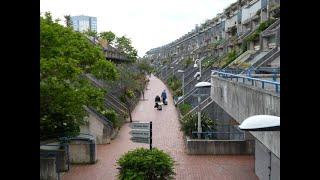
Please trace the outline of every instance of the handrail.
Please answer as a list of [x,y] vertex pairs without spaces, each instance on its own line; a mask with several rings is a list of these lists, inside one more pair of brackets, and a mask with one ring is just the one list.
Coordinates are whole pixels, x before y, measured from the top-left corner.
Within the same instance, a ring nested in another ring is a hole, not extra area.
[[271,61],[271,62],[276,58],[278,57],[276,56],[280,56],[280,50],[277,50],[276,52],[271,55],[271,56],[267,58],[262,62],[258,65],[255,67],[259,67]]
[[[201,110],[206,107],[207,107],[207,106],[211,101],[212,103],[212,101],[210,94],[209,97],[208,97],[200,103]],[[190,110],[189,112],[182,116],[182,119],[188,115],[192,113],[197,109],[199,105],[197,105],[197,106]]]
[[262,32],[262,34],[263,34],[268,31],[273,29],[280,24],[280,19],[277,20]]
[[221,72],[221,71],[212,70],[212,75],[217,74],[218,74],[219,77],[230,78],[234,77],[238,79],[238,78],[242,78],[244,83],[244,79],[251,80],[252,84],[253,85],[254,85],[254,81],[256,81],[261,82],[262,86],[262,89],[264,89],[264,83],[269,84],[275,85],[276,92],[279,93],[280,91],[279,86],[280,88],[280,82],[274,81],[265,80],[251,77],[248,76],[238,75],[230,73]]
[[257,67],[257,65],[258,65],[262,62],[263,62],[274,54],[278,52],[279,51],[277,47],[275,48],[274,48],[271,50],[266,54],[258,60],[251,65],[253,67]]
[[115,98],[112,94],[107,94],[107,98],[108,96],[110,98],[122,107],[122,111],[123,109],[125,111],[127,107],[121,102],[117,99],[116,100],[116,96]]

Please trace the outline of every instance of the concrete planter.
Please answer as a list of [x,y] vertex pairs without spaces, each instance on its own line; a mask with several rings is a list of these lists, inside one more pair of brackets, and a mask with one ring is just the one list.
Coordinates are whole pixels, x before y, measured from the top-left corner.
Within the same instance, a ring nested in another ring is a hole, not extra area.
[[196,154],[200,155],[204,154],[219,155],[250,155],[254,154],[254,141],[250,140],[217,140],[195,139],[191,139],[187,136],[185,141],[187,154]]
[[97,159],[97,152],[96,143],[95,139],[91,138],[86,139],[82,138],[76,138],[72,139],[69,145],[69,151],[70,159],[70,163],[75,164],[92,164],[96,163]]
[[69,170],[68,167],[68,147],[66,146],[60,146],[60,144],[59,142],[56,142],[52,143],[48,143],[50,144],[40,146],[40,158],[49,157],[55,156],[56,170],[58,172],[65,172]]
[[57,180],[58,178],[58,173],[56,171],[56,161],[55,157],[45,157],[47,158],[40,157],[40,180]]

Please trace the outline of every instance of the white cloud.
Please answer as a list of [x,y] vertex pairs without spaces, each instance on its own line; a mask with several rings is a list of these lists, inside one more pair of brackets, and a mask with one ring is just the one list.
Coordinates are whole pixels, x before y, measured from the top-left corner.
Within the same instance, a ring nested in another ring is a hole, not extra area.
[[221,13],[224,9],[237,0],[40,0],[40,11],[43,12],[50,11],[54,18],[59,18],[64,21],[63,16],[69,14],[73,16],[76,15],[85,15],[97,17],[97,24],[98,32],[110,30],[114,32],[118,36],[127,35],[132,41],[134,46],[138,51],[139,56],[143,56],[149,49],[164,45],[180,37],[193,29],[195,25],[203,23],[206,19],[210,19],[216,16],[217,13]]

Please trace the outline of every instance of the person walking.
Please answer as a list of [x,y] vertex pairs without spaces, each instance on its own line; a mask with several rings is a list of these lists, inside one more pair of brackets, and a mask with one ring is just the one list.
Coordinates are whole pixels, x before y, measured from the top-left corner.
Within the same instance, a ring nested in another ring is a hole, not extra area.
[[163,103],[163,104],[167,105],[167,100],[166,102],[167,97],[166,90],[163,90],[163,91],[161,95]]

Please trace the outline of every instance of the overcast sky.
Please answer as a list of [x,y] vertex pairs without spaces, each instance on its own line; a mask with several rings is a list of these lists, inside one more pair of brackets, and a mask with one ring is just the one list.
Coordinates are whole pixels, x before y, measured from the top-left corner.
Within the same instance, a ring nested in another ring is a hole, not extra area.
[[111,30],[113,32],[118,36],[125,35],[131,39],[133,46],[138,50],[138,54],[141,58],[149,49],[164,45],[173,41],[192,30],[196,26],[194,25],[203,23],[206,19],[210,19],[216,16],[216,14],[223,12],[223,10],[237,0],[40,0],[40,11],[42,12],[51,11],[53,18],[59,18],[64,21],[63,15],[69,15],[73,16],[80,15],[85,15],[97,17],[97,26],[98,32]]

